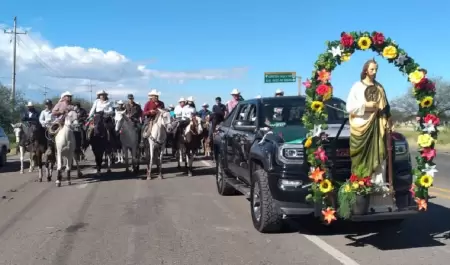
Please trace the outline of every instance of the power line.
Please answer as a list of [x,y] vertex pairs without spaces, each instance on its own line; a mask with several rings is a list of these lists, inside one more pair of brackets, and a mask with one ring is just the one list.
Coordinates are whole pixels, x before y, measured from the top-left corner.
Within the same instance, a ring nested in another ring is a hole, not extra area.
[[17,53],[16,55],[17,41],[17,35],[24,34],[28,34],[25,32],[17,32],[17,17],[14,17],[13,22],[13,30],[10,31],[4,30],[5,35],[6,34],[12,34],[13,36],[13,56],[12,75],[12,84],[11,99],[11,103],[14,108],[15,104],[16,86],[16,59]]

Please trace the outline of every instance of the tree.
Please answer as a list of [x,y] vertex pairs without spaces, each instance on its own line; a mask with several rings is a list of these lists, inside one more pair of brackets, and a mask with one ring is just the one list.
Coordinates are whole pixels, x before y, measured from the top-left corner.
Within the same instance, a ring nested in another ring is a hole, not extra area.
[[[438,114],[442,116],[445,112],[450,111],[450,82],[445,80],[441,76],[436,78],[429,78],[435,82],[436,89],[435,104],[438,111]],[[406,119],[414,118],[418,110],[418,102],[414,97],[412,93],[412,88],[410,88],[407,93],[406,93],[401,96],[396,98],[390,102],[391,108],[400,112],[404,114]]]
[[[82,108],[87,109],[85,110],[89,111],[92,104],[87,100],[83,98],[74,97],[72,100],[72,102],[79,102]],[[36,109],[41,110],[45,109],[44,102],[43,102],[41,103],[34,104],[36,108]],[[58,97],[53,97],[49,99],[52,101],[53,105],[54,105],[61,99]]]
[[0,126],[4,128],[10,134],[12,131],[10,124],[20,121],[21,117],[25,110],[26,106],[26,101],[21,93],[17,93],[15,99],[16,105],[12,106],[10,101],[11,91],[9,88],[1,84],[0,85]]

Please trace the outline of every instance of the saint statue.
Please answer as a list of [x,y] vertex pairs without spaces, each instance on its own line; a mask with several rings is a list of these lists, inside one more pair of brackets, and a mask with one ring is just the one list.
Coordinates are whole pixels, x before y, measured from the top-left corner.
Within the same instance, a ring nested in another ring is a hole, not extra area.
[[376,77],[378,66],[376,61],[373,59],[365,62],[360,76],[360,80],[353,85],[348,96],[346,108],[349,114],[350,132],[350,155],[352,162],[352,173],[361,165],[367,170],[368,175],[370,175],[373,183],[382,185],[387,182],[386,173],[386,163],[387,157],[386,138],[387,130],[391,128],[390,117],[390,107],[383,87],[380,83],[376,81]]

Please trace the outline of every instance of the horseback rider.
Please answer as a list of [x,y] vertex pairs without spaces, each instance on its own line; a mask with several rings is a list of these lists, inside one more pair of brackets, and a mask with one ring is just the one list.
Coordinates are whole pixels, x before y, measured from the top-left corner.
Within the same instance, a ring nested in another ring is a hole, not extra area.
[[284,91],[282,89],[278,88],[275,92],[275,97],[280,97],[284,96]]
[[216,102],[217,103],[213,106],[211,118],[210,119],[211,123],[209,131],[209,136],[211,140],[212,138],[213,132],[214,132],[217,125],[224,121],[227,110],[227,106],[222,103],[221,97],[217,97],[215,98]]
[[116,105],[115,111],[123,111],[125,110],[124,103],[122,100],[120,100],[116,102],[117,106]]
[[52,115],[55,117],[55,121],[53,122],[61,124],[64,122],[64,117],[66,113],[70,110],[71,110],[72,97],[73,95],[68,91],[62,93],[60,99],[57,104],[53,107],[52,111]]
[[195,113],[195,114],[197,113],[194,100],[192,96],[191,96],[186,99],[186,104],[182,109],[182,117],[184,120],[189,119],[191,119],[192,114]]
[[205,103],[202,106],[202,108],[198,113],[201,119],[204,121],[208,115],[209,116],[211,113],[211,111],[207,108],[209,108],[209,104]]
[[175,114],[174,110],[175,108],[173,104],[170,104],[169,107],[170,116],[173,118],[175,118]]
[[44,128],[48,127],[52,122],[53,121],[52,110],[53,105],[51,100],[47,99],[44,101],[45,109],[41,111],[39,118],[39,121]]
[[[79,102],[75,102],[74,106],[74,110],[77,114],[78,119],[79,123],[83,126],[80,126],[80,144],[83,150],[85,150],[87,147],[88,146],[86,140],[86,130],[85,126],[84,126],[88,118],[88,116],[87,111],[83,108],[81,107],[81,103]],[[82,159],[84,159],[84,153],[82,153]]]
[[34,106],[34,105],[30,100],[27,105],[27,111],[24,115],[22,119],[22,121],[29,121],[27,122],[35,121],[39,121],[39,113]]
[[182,117],[182,111],[186,103],[185,99],[183,97],[179,99],[178,103],[179,103],[174,109],[174,114],[176,119],[181,119]]
[[143,136],[141,140],[141,144],[143,144],[143,139],[148,137],[147,132],[147,131],[151,132],[151,130],[153,123],[155,117],[157,113],[157,109],[162,109],[164,108],[164,104],[163,102],[159,100],[160,92],[159,92],[155,89],[151,90],[148,94],[149,101],[145,104],[143,112],[143,118],[145,119],[144,124],[144,128],[142,132]]
[[141,134],[141,125],[140,127],[143,112],[140,105],[137,104],[134,100],[134,95],[132,94],[128,94],[127,99],[128,97],[128,102],[124,105],[125,113],[126,114],[128,118],[134,122],[135,127],[138,131],[138,135],[139,139],[138,142],[140,142]]

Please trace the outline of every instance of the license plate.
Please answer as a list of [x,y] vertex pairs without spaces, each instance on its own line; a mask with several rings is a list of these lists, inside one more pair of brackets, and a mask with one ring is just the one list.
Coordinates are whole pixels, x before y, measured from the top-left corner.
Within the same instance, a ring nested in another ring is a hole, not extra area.
[[347,148],[340,148],[342,149],[337,149],[336,152],[336,156],[339,157],[346,157],[350,156],[349,151],[349,149]]

